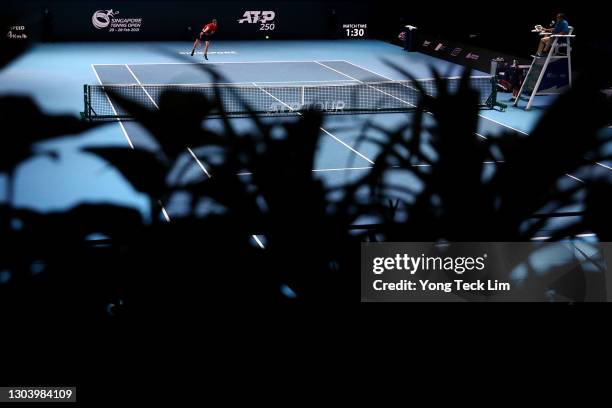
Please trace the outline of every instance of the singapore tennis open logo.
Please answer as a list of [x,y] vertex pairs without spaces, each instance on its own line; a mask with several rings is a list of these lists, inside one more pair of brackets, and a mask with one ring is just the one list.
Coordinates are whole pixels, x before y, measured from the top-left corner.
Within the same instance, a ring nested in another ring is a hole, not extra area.
[[99,30],[105,29],[109,32],[139,32],[142,25],[142,18],[116,18],[121,13],[112,9],[107,10],[98,10],[93,13],[91,21],[94,27]]
[[114,16],[119,14],[119,11],[114,11],[111,9],[109,10],[98,10],[93,14],[92,18],[92,22],[93,26],[97,29],[102,29],[106,28],[111,24],[111,20]]

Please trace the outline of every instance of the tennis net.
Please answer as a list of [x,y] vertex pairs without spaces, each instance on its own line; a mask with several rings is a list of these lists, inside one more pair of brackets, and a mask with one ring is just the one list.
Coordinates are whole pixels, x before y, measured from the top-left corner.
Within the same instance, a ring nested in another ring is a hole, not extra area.
[[[435,97],[437,93],[436,81],[432,78],[414,81],[360,82],[353,83],[304,85],[236,84],[201,84],[178,85],[170,84],[84,85],[84,118],[91,120],[118,119],[128,119],[132,117],[116,99],[118,95],[140,104],[151,110],[158,109],[170,100],[180,104],[181,98],[168,98],[165,102],[162,97],[166,91],[204,95],[211,100],[220,101],[210,115],[219,116],[221,107],[226,114],[232,116],[242,116],[250,114],[265,115],[294,115],[307,110],[316,110],[331,114],[350,113],[366,113],[406,111],[416,108],[422,96],[419,87],[425,94]],[[495,84],[492,76],[475,76],[470,78],[471,87],[479,92],[481,108],[492,108],[496,106]],[[456,91],[460,83],[461,77],[445,78],[449,93]],[[180,110],[180,105],[171,107]]]

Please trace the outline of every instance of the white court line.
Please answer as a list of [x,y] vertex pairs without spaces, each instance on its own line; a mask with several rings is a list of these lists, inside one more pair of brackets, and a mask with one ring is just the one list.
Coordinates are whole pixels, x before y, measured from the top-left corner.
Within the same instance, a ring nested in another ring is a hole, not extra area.
[[[593,233],[582,233],[584,234],[579,234],[575,235],[575,237],[580,238],[594,237],[597,235]],[[544,236],[540,237],[534,237],[529,240],[534,241],[547,240],[551,238],[551,236]]]
[[[525,135],[529,135],[529,134],[525,132],[502,123],[490,118],[486,117],[479,113],[478,116],[484,119],[495,123],[499,125]],[[392,80],[392,79],[386,76],[380,74],[373,71],[360,66],[349,61],[343,60],[341,61],[345,62],[356,67],[364,70],[379,76],[388,80]],[[482,77],[484,76],[479,76]]]
[[261,249],[265,249],[265,247],[263,243],[261,241],[257,235],[252,235],[252,237]]
[[206,168],[196,155],[193,152],[191,148],[187,147],[188,152],[189,152],[192,157],[196,162],[203,172],[210,178],[211,176]]
[[[353,152],[367,161],[372,164],[374,164],[374,162],[358,151],[338,138],[334,135],[322,127],[319,127],[319,129]],[[294,110],[293,108],[264,89],[258,85],[254,81],[252,84],[257,87],[262,91],[270,96],[282,104],[286,106],[289,110],[293,112]],[[300,116],[303,115],[299,112],[296,113]]]
[[365,170],[374,168],[371,166],[364,166],[362,167],[357,167],[337,168],[316,169],[311,170],[313,171],[311,172],[335,172],[339,171],[356,170]]
[[[131,65],[204,65],[227,64],[255,64],[278,63],[314,63],[317,61],[309,60],[270,60],[268,61],[231,61],[209,62],[196,62],[192,63],[186,62],[166,62],[144,63],[128,63]],[[125,64],[112,64],[100,63],[94,65],[107,66],[121,66]],[[343,62],[343,60],[321,60],[324,62]]]
[[599,162],[596,162],[596,164],[609,170],[612,170],[612,167],[611,167]]
[[[119,124],[124,135],[124,136],[128,142],[130,148],[134,149],[134,145],[129,137],[127,132],[121,120],[118,117],[117,121]],[[117,112],[108,95],[105,93],[107,100],[113,111],[116,116],[118,116]],[[91,66],[94,73],[100,85],[104,85],[103,84],[93,64]]]
[[126,67],[130,73],[134,78],[148,97],[157,109],[159,110],[159,107],[155,101],[147,91],[140,81],[127,64],[125,64]]
[[[498,124],[504,127],[508,128],[512,130],[528,136],[529,134],[497,121],[479,114],[479,116],[485,119]],[[388,80],[392,80],[392,79],[383,75],[377,73],[368,69],[355,64],[349,61],[344,60],[341,62],[345,62],[358,68],[369,72],[379,76]],[[569,174],[565,175],[573,179],[582,183],[586,183],[584,181],[576,177]],[[474,134],[485,139],[487,138],[477,133]],[[599,163],[597,163],[609,169],[610,168]]]
[[[200,83],[194,82],[196,83],[146,83],[145,86],[157,86],[198,87],[204,87],[229,86],[227,87],[236,86],[252,85],[252,82],[232,82],[228,83],[218,82],[206,82]],[[333,85],[334,83],[341,82],[353,83],[353,80],[328,80],[324,81],[309,80],[305,81],[263,81],[258,84],[300,84],[304,83],[329,84]],[[117,83],[119,84],[106,83],[104,86],[123,87],[130,87],[135,85],[133,84]],[[345,84],[339,85],[337,86],[346,86]],[[387,82],[379,82],[383,84]]]
[[316,61],[314,61],[318,64],[335,72],[345,76],[353,80],[365,85],[382,93],[413,107],[417,106],[413,104],[404,100],[393,95],[376,88],[361,81],[342,72],[328,66],[320,62]]
[[[121,120],[117,119],[118,122],[131,148],[133,149],[135,148],[131,140],[128,135],[126,130]],[[161,208],[162,213],[166,221],[170,223],[170,217],[167,211],[161,202],[162,201],[158,201]],[[118,115],[115,108],[107,94],[105,93],[107,99],[115,115]],[[101,80],[95,68],[92,63],[92,68],[95,74],[100,85],[104,85]],[[133,73],[130,69],[130,72],[136,79],[138,81],[137,77]],[[128,69],[129,71],[129,66]]]
[[[364,166],[360,167],[354,167],[334,168],[312,169],[311,172],[335,172],[357,170],[365,170],[372,169],[374,166]],[[410,167],[431,167],[431,164],[411,164]],[[483,164],[493,164],[504,163],[504,161],[483,161]],[[246,176],[254,174],[250,172],[242,172],[237,174],[237,176]],[[398,166],[392,166],[392,168],[401,168]]]
[[[212,178],[210,174],[204,165],[201,161],[193,152],[190,147],[186,147],[186,148],[192,157],[198,165],[208,178]],[[154,104],[159,111],[159,108],[153,99],[142,85],[140,81],[130,68],[125,64],[128,69],[134,78],[141,86],[143,90]],[[254,239],[263,250],[265,248],[259,239],[256,235],[251,235]],[[162,211],[166,217],[167,221],[170,221],[168,214],[162,205]]]
[[[159,107],[155,101],[151,96],[146,90],[139,79],[137,77],[129,67],[126,63],[125,65],[126,67],[137,82],[143,90],[147,96],[159,111]],[[201,161],[197,157],[189,147],[185,147],[204,173],[210,178],[211,177],[208,171]]]
[[[354,170],[366,170],[371,169],[374,167],[372,166],[365,166],[361,167],[357,167],[335,168],[313,169],[310,171],[315,172],[336,172]],[[251,175],[254,173],[250,172],[242,172],[237,174],[237,176],[246,176]]]
[[162,212],[162,213],[166,221],[169,222],[171,221],[170,217],[168,213],[160,200],[158,202],[161,208]]
[[575,180],[584,184],[585,184],[585,181],[582,180],[570,174],[564,174],[567,176]]

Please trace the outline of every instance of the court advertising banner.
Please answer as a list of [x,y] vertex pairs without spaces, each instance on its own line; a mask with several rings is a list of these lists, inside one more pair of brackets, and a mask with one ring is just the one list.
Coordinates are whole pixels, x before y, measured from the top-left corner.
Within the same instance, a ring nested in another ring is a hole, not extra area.
[[531,62],[523,58],[510,55],[455,41],[440,38],[434,35],[423,33],[419,33],[416,42],[416,50],[423,53],[484,72],[490,72],[491,61],[498,58],[502,58],[507,62],[511,62],[516,59],[520,64],[527,64]]
[[612,243],[593,243],[576,241],[552,243],[536,242],[518,243],[496,242],[468,243],[363,243],[361,249],[361,302],[391,302],[440,301],[463,302],[467,301],[490,302],[606,302],[612,300],[612,277],[609,272],[612,261]]

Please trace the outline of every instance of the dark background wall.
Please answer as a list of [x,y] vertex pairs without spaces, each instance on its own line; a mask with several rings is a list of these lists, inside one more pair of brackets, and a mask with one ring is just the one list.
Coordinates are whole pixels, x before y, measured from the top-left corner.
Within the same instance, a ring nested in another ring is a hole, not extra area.
[[[537,43],[537,36],[530,32],[535,24],[547,25],[560,10],[567,13],[569,22],[576,27],[575,50],[596,47],[597,51],[612,52],[612,32],[609,27],[609,19],[599,4],[593,1],[519,2],[499,2],[485,1],[455,2],[367,0],[339,1],[296,1],[286,0],[246,1],[242,0],[206,1],[183,0],[179,1],[144,0],[114,1],[86,0],[72,1],[50,0],[44,1],[22,0],[18,1],[10,0],[4,8],[4,12],[19,12],[30,24],[33,34],[38,35],[44,29],[48,39],[59,41],[104,40],[175,40],[191,38],[186,26],[198,26],[205,20],[214,17],[220,20],[219,39],[259,39],[269,34],[272,38],[326,38],[342,36],[343,32],[339,27],[344,23],[368,23],[368,36],[392,41],[396,40],[401,27],[406,24],[417,25],[422,33],[432,33],[439,37],[463,42],[509,54],[525,57],[532,53]],[[138,17],[144,19],[140,32],[116,33],[95,29],[91,22],[93,11],[112,9],[120,11],[119,18]],[[272,32],[261,31],[258,24],[240,24],[236,21],[248,10],[272,10],[276,11],[275,28]],[[41,23],[45,8],[49,11],[45,24]]]
[[[150,1],[135,0],[127,1],[27,1],[13,4],[13,10],[23,15],[31,22],[46,20],[47,36],[57,41],[122,40],[182,40],[192,38],[186,27],[200,28],[202,24],[216,17],[219,22],[218,39],[260,39],[268,35],[272,38],[326,38],[340,35],[339,26],[344,23],[374,24],[375,8],[371,3],[365,2],[327,1],[257,1]],[[92,23],[92,16],[96,10],[109,10],[120,11],[116,18],[139,18],[142,22],[140,29],[127,32],[111,32],[107,29],[96,29]],[[243,18],[246,11],[274,11],[273,30],[263,30],[260,23],[238,22]],[[33,32],[39,29],[39,24],[35,23],[30,25]]]

